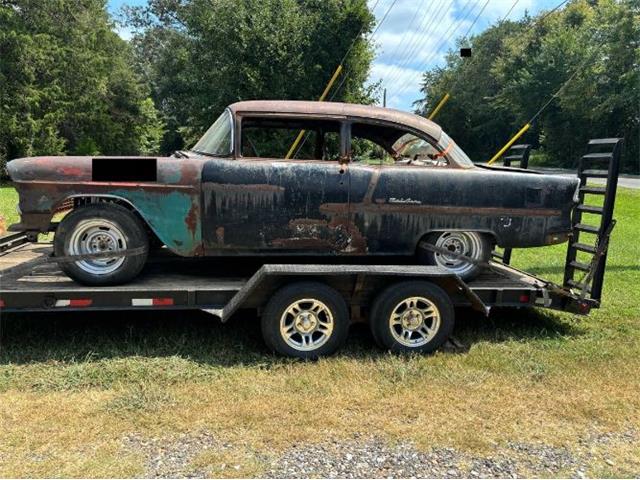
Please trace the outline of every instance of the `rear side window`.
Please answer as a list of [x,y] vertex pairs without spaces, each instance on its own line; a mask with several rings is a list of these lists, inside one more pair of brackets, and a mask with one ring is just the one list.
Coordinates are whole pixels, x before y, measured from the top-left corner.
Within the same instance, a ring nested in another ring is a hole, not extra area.
[[445,153],[433,143],[410,132],[392,125],[357,123],[353,123],[351,127],[351,153],[352,161],[373,164],[401,165],[414,166],[429,166],[440,167],[449,165]]

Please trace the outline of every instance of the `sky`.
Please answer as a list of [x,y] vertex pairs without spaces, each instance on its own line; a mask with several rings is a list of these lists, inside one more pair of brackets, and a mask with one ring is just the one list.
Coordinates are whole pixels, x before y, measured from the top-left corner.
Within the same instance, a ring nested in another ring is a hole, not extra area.
[[[426,70],[443,64],[446,52],[455,47],[456,38],[479,33],[504,17],[513,6],[507,18],[513,20],[521,19],[526,10],[530,15],[554,8],[561,0],[367,0],[378,21],[378,27],[372,38],[375,46],[376,56],[372,66],[369,79],[370,84],[382,80],[382,86],[387,89],[387,106],[408,111],[413,110],[412,103],[421,97],[420,90],[421,74]],[[108,0],[108,6],[111,13],[116,14],[122,5],[144,5],[147,0]],[[130,38],[130,32],[121,29],[120,34],[123,38]]]

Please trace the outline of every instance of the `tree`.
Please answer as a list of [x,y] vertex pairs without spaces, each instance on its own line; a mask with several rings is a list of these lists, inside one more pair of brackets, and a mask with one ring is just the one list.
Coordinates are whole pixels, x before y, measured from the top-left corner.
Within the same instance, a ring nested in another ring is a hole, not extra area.
[[139,71],[151,84],[154,98],[169,126],[162,148],[168,151],[193,143],[228,104],[241,100],[256,99],[317,99],[352,42],[356,40],[344,63],[346,76],[335,98],[340,100],[366,102],[371,100],[371,91],[363,88],[373,55],[372,48],[364,36],[371,28],[375,20],[368,8],[365,0],[206,0],[150,0],[148,6],[125,9],[126,23],[137,31],[132,41],[136,51]]
[[125,154],[150,153],[157,150],[162,133],[162,126],[146,86],[132,68],[133,63],[131,48],[112,29],[113,25],[107,12],[104,0],[50,0],[43,2],[36,0],[2,0],[0,6],[0,159],[34,155],[74,153],[79,154]]
[[548,164],[574,168],[590,137],[625,137],[623,169],[638,172],[640,168],[640,150],[638,130],[640,126],[640,4],[635,0],[602,0],[598,1],[574,0],[563,9],[543,18],[527,18],[519,22],[502,22],[472,39],[473,55],[471,59],[459,59],[451,52],[444,68],[425,73],[423,88],[425,95],[418,107],[423,113],[431,110],[440,97],[449,90],[452,98],[437,119],[478,162],[488,159],[559,90],[561,91],[538,118],[523,140],[541,148]]

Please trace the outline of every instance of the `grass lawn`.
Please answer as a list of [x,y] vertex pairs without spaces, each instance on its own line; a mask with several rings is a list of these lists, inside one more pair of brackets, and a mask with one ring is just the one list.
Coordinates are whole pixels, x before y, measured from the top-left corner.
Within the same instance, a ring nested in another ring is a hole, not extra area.
[[[490,455],[513,442],[558,446],[586,459],[588,476],[631,477],[640,475],[640,192],[620,189],[615,217],[619,220],[611,241],[603,307],[586,317],[543,311],[501,310],[486,319],[470,311],[459,311],[454,336],[470,347],[468,352],[404,358],[378,351],[364,326],[353,327],[347,346],[335,357],[305,364],[268,355],[262,343],[256,319],[246,312],[225,325],[203,313],[4,315],[0,356],[0,477],[51,476],[108,477],[145,475],[145,460],[141,450],[127,448],[127,439],[173,439],[206,432],[228,447],[200,452],[188,461],[212,476],[260,475],[279,454],[294,445],[354,438],[356,434],[379,437],[391,443],[410,440],[419,448],[450,447],[463,452]],[[514,253],[514,265],[561,282],[565,245],[518,251]],[[9,186],[0,188],[0,214],[15,222],[15,194]],[[607,442],[589,442],[593,438],[607,438]],[[573,474],[560,469],[554,475]]]

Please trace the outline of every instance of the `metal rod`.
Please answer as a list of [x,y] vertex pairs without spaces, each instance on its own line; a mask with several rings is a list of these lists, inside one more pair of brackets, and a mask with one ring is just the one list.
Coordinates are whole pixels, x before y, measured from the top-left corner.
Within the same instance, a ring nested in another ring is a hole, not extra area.
[[[339,64],[334,73],[327,84],[318,101],[321,102],[325,100],[331,88],[340,74],[343,68],[342,64]],[[301,130],[286,155],[285,159],[290,159],[292,156],[298,145],[304,136],[306,132],[305,130]]]
[[428,117],[429,120],[431,120],[437,115],[440,110],[449,99],[451,94],[447,93],[446,93],[429,116]]
[[531,123],[527,123],[512,137],[510,141],[501,148],[488,162],[489,166],[490,165],[500,158],[526,131],[531,127]]

